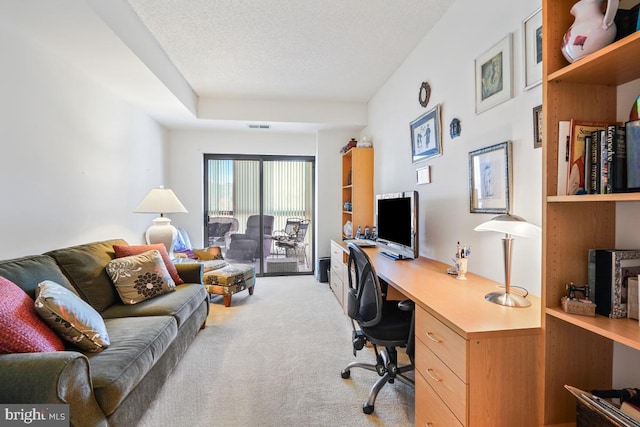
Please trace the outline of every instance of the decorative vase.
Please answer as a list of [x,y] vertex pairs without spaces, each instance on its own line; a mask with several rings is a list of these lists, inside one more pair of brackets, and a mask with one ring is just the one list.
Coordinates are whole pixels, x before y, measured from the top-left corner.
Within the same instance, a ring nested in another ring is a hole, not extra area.
[[562,52],[565,58],[571,63],[610,44],[615,39],[616,33],[616,28],[614,20],[619,4],[619,0],[607,0],[607,8],[604,15],[601,11],[601,5],[604,0],[581,0],[574,4],[570,11],[575,18],[574,22],[564,35],[562,43]]

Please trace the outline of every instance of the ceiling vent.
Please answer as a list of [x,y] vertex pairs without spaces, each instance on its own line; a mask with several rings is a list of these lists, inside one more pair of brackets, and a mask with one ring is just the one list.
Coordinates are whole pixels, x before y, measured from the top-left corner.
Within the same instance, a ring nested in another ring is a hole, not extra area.
[[250,124],[247,126],[251,129],[270,129],[271,126],[267,124]]

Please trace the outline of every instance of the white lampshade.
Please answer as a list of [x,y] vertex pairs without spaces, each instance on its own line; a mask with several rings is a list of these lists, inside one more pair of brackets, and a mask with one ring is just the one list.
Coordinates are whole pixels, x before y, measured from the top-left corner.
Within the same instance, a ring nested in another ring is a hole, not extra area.
[[474,231],[490,231],[504,233],[503,242],[503,248],[505,279],[505,292],[493,292],[486,295],[485,299],[491,302],[502,305],[512,307],[527,307],[532,304],[523,296],[517,294],[511,293],[511,285],[510,280],[513,243],[513,236],[529,238],[535,238],[540,237],[541,233],[540,227],[529,223],[524,219],[518,216],[510,214],[505,214],[494,217],[490,220],[475,227]]
[[498,232],[520,237],[531,238],[535,238],[540,237],[541,233],[540,227],[527,222],[524,218],[510,214],[504,214],[495,217],[490,220],[475,227],[474,231],[491,231]]
[[152,224],[145,233],[145,237],[148,244],[164,243],[171,258],[173,256],[173,251],[177,235],[177,230],[172,224],[169,218],[164,217],[165,213],[188,213],[173,191],[160,186],[151,190],[134,210],[135,213],[157,213],[161,216],[154,219]]
[[166,189],[162,186],[151,190],[134,210],[135,213],[157,213],[162,216],[166,213],[189,213],[171,189]]

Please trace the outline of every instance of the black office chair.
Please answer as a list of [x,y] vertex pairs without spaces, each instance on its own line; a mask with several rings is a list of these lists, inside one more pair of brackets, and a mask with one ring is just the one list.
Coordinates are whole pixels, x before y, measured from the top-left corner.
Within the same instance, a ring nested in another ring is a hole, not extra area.
[[[411,387],[414,387],[414,380],[403,374],[414,370],[413,362],[414,342],[414,307],[412,301],[388,301],[384,298],[382,286],[367,254],[357,244],[349,243],[348,274],[348,294],[347,307],[354,329],[352,336],[354,355],[365,346],[367,341],[371,343],[376,355],[376,365],[352,361],[342,372],[342,378],[348,379],[352,368],[361,368],[377,372],[380,377],[371,390],[367,401],[363,406],[364,413],[371,414],[374,410],[375,401],[378,393],[386,383],[393,383],[397,379]],[[406,347],[411,364],[403,366],[397,366],[397,347]],[[380,352],[378,345],[384,347]]]

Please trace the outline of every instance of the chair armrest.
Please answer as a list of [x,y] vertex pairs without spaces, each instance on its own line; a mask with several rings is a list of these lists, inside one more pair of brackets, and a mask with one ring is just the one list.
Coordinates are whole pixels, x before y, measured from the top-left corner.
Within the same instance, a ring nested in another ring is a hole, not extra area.
[[230,235],[231,241],[238,240],[255,240],[255,238],[244,233],[234,233]]
[[82,353],[71,351],[59,352],[7,354],[0,355],[0,385],[0,402],[20,404],[30,403],[35,404],[69,404],[70,418],[70,424],[78,426],[108,426],[106,418],[96,401],[93,392],[88,360]]
[[182,278],[185,283],[202,283],[203,269],[202,263],[195,261],[194,262],[176,263],[175,266],[179,276]]
[[415,304],[412,300],[408,299],[398,302],[398,308],[402,311],[410,311],[414,310],[415,306]]

